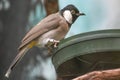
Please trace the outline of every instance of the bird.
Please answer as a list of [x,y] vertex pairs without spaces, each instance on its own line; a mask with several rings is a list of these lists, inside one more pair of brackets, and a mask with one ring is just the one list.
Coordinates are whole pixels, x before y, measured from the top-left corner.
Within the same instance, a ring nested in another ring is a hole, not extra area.
[[27,51],[35,46],[37,46],[39,48],[45,47],[49,50],[52,48],[50,47],[57,48],[60,41],[60,40],[64,39],[69,30],[70,30],[71,26],[76,20],[79,16],[85,15],[85,14],[79,11],[77,7],[72,4],[69,4],[59,11],[55,13],[51,14],[47,16],[43,19],[36,25],[26,33],[25,37],[23,37],[23,38],[20,45],[18,49],[18,53],[14,60],[12,62],[7,71],[5,75],[5,77],[9,78],[9,76],[11,72],[17,64],[23,57],[27,52]]

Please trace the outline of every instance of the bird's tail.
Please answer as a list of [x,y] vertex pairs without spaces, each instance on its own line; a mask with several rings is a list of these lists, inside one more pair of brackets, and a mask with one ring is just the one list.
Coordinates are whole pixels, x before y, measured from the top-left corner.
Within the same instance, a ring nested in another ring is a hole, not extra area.
[[18,54],[13,61],[7,71],[5,75],[5,77],[9,78],[9,76],[11,72],[14,68],[16,65],[22,58],[30,48],[26,47],[24,48],[22,48],[19,52]]

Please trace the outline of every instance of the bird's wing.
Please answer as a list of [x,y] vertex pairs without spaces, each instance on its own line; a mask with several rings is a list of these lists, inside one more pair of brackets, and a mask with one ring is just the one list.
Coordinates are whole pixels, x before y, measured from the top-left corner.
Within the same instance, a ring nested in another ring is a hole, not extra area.
[[43,34],[53,29],[58,28],[56,27],[60,24],[59,23],[60,18],[59,17],[61,16],[57,15],[57,13],[55,14],[53,14],[45,18],[39,23],[29,31],[23,39],[21,44],[19,48],[20,49],[26,45],[30,43],[30,42],[38,37],[39,37]]

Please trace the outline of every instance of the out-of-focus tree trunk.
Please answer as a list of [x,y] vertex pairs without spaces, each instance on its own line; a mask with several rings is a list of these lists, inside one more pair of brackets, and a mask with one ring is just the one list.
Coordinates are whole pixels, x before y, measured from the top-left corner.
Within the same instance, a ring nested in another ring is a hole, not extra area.
[[[24,33],[25,33],[25,29],[28,17],[29,9],[30,1],[28,0],[8,0],[10,4],[10,6],[8,10],[4,10],[4,9],[0,11],[0,30],[1,28],[0,39],[1,39],[0,42],[0,79],[3,80],[4,80],[4,75],[10,64],[14,58],[17,54],[17,48],[20,42],[21,38],[22,38]],[[11,78],[14,80],[20,80],[19,71],[20,73],[20,68],[17,69],[18,72],[17,73],[13,73],[17,75],[13,77],[15,78]]]
[[48,15],[52,13],[56,13],[59,9],[58,4],[58,0],[44,0],[45,2],[45,7],[47,14]]

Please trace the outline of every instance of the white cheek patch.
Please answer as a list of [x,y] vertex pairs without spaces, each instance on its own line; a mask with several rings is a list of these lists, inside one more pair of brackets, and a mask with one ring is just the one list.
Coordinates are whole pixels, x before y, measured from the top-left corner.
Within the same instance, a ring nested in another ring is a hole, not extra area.
[[69,10],[65,10],[67,11],[64,11],[63,15],[67,22],[71,24],[72,24],[72,15],[70,11]]

